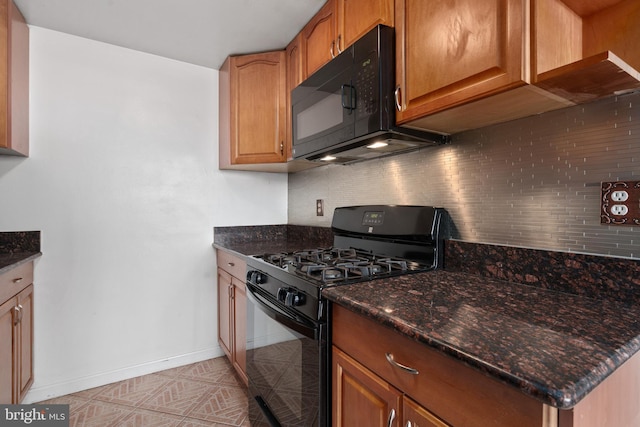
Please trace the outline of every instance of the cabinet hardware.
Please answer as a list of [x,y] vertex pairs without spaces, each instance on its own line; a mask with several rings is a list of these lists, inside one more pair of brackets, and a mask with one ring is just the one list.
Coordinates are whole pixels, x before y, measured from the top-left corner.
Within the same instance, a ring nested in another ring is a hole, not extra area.
[[335,42],[336,41],[332,41],[330,49],[330,54],[332,59],[335,58],[334,50]]
[[411,421],[409,420],[408,420],[405,427],[413,427],[413,425]]
[[339,54],[343,52],[344,51],[340,49],[341,39],[341,35],[338,35],[337,42],[336,44],[338,53]]
[[400,102],[400,94],[401,88],[399,84],[395,89],[394,94],[395,103],[397,111],[402,111],[402,108]]
[[20,283],[23,279],[22,277],[18,277],[18,278],[13,279],[13,283]]
[[18,305],[19,313],[19,317],[18,321],[21,322],[22,322],[23,318],[23,314],[24,314],[23,310],[23,306],[20,304]]
[[280,151],[281,155],[284,155],[284,145],[283,141],[281,141],[280,146]]
[[394,357],[392,353],[385,353],[385,356],[388,362],[392,365],[403,370],[408,373],[412,374],[413,375],[418,375],[419,371],[415,369],[397,362],[394,359]]
[[390,412],[389,413],[387,425],[387,427],[391,427],[395,418],[396,414],[395,409],[392,408]]
[[234,267],[235,265],[236,264],[232,262],[228,262],[228,266],[230,267]]
[[21,314],[22,306],[20,305],[14,307],[14,323],[13,321],[14,326],[19,324],[21,320]]

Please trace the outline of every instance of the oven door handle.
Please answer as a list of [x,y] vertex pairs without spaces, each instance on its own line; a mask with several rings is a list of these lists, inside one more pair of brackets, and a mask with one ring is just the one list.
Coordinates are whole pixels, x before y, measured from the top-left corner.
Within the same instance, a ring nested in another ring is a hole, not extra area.
[[311,322],[299,317],[286,312],[268,300],[259,293],[259,288],[250,283],[246,283],[247,293],[247,297],[268,316],[287,327],[309,338],[316,340],[318,339],[319,328]]

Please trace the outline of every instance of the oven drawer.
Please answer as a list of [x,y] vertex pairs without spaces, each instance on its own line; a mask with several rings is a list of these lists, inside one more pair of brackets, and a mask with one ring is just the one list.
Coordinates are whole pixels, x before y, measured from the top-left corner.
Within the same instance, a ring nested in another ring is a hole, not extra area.
[[27,262],[0,275],[0,304],[11,298],[29,285],[33,283],[33,262]]
[[[333,344],[358,361],[376,374],[451,425],[456,426],[467,426],[490,425],[494,427],[531,426],[541,427],[543,420],[543,404],[521,393],[515,388],[499,382],[466,365],[427,346],[412,340],[370,319],[333,304]],[[416,370],[417,374],[408,372],[387,361],[387,355],[392,356],[394,361]]]
[[217,263],[218,267],[224,270],[233,276],[243,281],[246,279],[246,262],[240,257],[223,250],[217,249],[216,251],[217,259]]

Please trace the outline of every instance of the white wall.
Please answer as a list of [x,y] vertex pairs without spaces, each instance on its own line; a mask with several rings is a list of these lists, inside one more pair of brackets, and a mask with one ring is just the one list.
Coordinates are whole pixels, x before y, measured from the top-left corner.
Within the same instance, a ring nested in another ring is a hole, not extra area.
[[214,251],[211,246],[213,226],[287,223],[287,175],[217,171],[217,71],[35,27],[31,27],[31,84],[30,107],[31,156],[27,159],[0,156],[0,231],[42,230],[42,256],[35,264],[35,382],[26,400],[31,402],[151,372],[221,355],[217,335]]

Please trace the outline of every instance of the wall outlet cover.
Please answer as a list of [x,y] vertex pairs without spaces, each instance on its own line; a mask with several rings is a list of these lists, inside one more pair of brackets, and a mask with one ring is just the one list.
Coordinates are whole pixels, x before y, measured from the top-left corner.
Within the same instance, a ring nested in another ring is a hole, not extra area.
[[600,215],[602,224],[640,226],[640,181],[616,181],[614,182],[602,182],[601,189],[601,213]]

